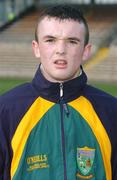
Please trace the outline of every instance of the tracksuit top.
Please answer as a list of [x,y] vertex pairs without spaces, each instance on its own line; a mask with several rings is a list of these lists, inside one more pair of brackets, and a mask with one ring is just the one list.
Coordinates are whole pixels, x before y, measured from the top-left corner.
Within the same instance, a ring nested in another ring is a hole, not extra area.
[[31,83],[27,83],[13,89],[0,97],[0,180],[82,180],[86,179],[93,180],[117,180],[117,99],[87,84],[87,77],[83,70],[81,75],[74,79],[61,83],[56,83],[50,82],[44,78],[39,67],[35,76]]

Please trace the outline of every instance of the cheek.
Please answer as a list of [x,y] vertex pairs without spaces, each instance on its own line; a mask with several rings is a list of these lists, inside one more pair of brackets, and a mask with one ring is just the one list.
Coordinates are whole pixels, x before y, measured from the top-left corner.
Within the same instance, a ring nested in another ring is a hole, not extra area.
[[49,59],[51,56],[53,51],[52,48],[51,48],[47,46],[44,45],[40,46],[40,57],[44,59]]
[[82,60],[83,56],[84,48],[78,48],[75,52],[74,54],[75,58],[79,60],[79,61]]
[[82,59],[82,55],[81,52],[77,51],[73,52],[70,52],[69,57],[70,60],[71,58],[70,62],[72,63],[80,61]]
[[71,68],[75,68],[75,69],[79,67],[79,66],[82,62],[83,53],[81,51],[80,53],[78,49],[78,51],[74,53],[71,52],[69,55],[69,63],[71,67]]

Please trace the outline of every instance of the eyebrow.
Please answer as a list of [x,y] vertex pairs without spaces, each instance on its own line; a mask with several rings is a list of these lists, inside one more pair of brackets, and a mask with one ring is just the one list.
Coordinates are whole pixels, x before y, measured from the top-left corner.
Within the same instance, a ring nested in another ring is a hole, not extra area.
[[43,39],[59,39],[63,40],[61,39],[66,40],[71,40],[79,42],[81,41],[79,38],[75,37],[62,38],[58,38],[54,36],[48,35],[46,35],[46,37],[45,35]]
[[80,42],[80,39],[76,37],[70,37],[66,39],[71,40],[72,40]]

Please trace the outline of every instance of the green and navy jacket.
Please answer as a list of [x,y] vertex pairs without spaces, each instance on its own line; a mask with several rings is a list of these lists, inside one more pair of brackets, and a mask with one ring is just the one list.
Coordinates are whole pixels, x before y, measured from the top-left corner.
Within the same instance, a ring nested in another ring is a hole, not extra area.
[[41,73],[40,69],[38,69],[36,74],[31,83],[27,83],[16,88],[8,92],[0,97],[0,180],[77,180],[81,180],[85,179],[94,180],[117,180],[117,99],[87,84],[87,77],[83,70],[82,74],[78,77],[72,80],[62,83],[54,83],[46,80]]

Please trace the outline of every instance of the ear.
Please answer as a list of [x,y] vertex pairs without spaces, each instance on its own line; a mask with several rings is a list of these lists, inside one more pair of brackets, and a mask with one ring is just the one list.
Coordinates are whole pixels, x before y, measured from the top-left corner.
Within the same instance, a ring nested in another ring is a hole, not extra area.
[[33,40],[32,43],[32,47],[34,54],[36,58],[40,58],[39,43],[37,41]]
[[91,44],[87,44],[84,49],[83,56],[83,60],[82,58],[83,62],[84,62],[88,60],[91,55],[91,46],[92,48]]

